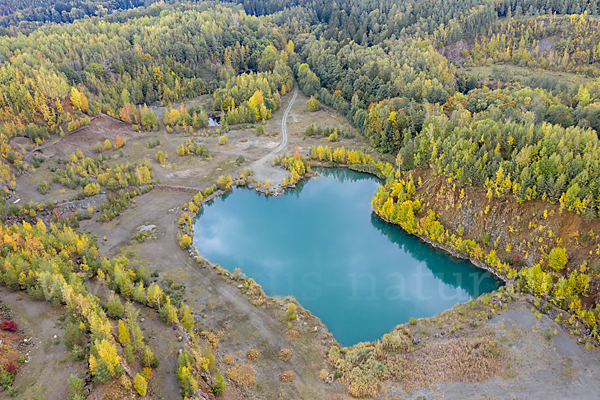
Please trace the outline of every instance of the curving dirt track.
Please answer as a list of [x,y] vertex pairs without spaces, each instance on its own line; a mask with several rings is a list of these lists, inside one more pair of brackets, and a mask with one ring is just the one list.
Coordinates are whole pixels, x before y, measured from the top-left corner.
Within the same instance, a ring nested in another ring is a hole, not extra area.
[[292,107],[293,106],[298,94],[298,88],[295,84],[293,96],[288,104],[283,116],[281,125],[282,141],[278,147],[272,151],[251,164],[250,167],[254,172],[255,179],[260,181],[269,180],[272,182],[282,182],[284,177],[287,177],[288,173],[280,168],[271,167],[271,161],[274,156],[285,148],[288,144],[287,123],[287,118]]
[[293,96],[288,105],[282,119],[282,142],[280,146],[271,153],[273,155],[285,148],[287,144],[288,140],[287,131],[287,117],[297,97],[298,92],[298,88],[299,87],[295,86]]

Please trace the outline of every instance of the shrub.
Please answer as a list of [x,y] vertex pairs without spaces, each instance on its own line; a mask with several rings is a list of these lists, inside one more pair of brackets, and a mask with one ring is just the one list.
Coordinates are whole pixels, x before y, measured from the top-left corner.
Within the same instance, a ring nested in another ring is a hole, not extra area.
[[484,305],[487,306],[489,305],[491,299],[490,296],[486,295],[485,295],[483,296],[482,296],[481,300]]
[[263,126],[261,125],[260,125],[256,128],[256,132],[257,136],[259,136],[265,133],[265,130]]
[[167,154],[162,151],[158,151],[156,154],[156,159],[160,164],[164,164],[166,160],[167,156],[168,158]]
[[211,386],[211,388],[215,396],[218,396],[224,393],[226,389],[226,384],[224,380],[224,378],[220,371],[216,374],[215,380],[215,384]]
[[292,382],[295,378],[295,374],[290,370],[285,370],[287,371],[283,371],[279,376],[279,379],[280,381],[285,383]]
[[120,385],[124,388],[128,390],[132,387],[131,381],[129,380],[125,374],[123,375],[122,375],[119,381]]
[[288,318],[291,320],[295,320],[296,318],[296,308],[295,304],[291,303],[289,303],[287,308]]
[[329,139],[328,137],[329,142],[337,142],[338,140],[338,133],[339,132],[335,131],[331,134],[330,133]]
[[[181,389],[181,393],[186,397],[189,395],[195,394],[198,390],[198,382],[190,371],[190,362],[184,365],[180,365],[177,371],[177,375],[178,379]],[[181,356],[179,360],[181,362]]]
[[34,168],[39,168],[41,164],[42,163],[46,160],[45,159],[41,157],[39,158],[35,156],[32,156],[31,163],[32,164]]
[[113,149],[117,149],[122,147],[125,146],[126,142],[125,140],[120,137],[121,136],[117,134],[116,139],[116,141],[113,147],[115,148]]
[[14,332],[18,330],[18,325],[16,322],[12,321],[3,321],[1,327],[2,331],[3,330]]
[[17,370],[16,366],[11,362],[7,365],[6,370],[7,372],[12,374],[16,374]]
[[0,366],[0,384],[5,390],[10,387],[11,387],[13,382],[14,382],[15,376],[14,374],[7,371],[7,370]]
[[45,181],[41,181],[38,186],[38,190],[41,194],[45,195],[46,194],[50,191],[51,186],[52,185]]
[[490,243],[490,237],[489,233],[485,232],[483,234],[483,243],[487,245]]
[[204,344],[206,345],[201,346],[201,353],[208,361],[208,369],[209,371],[214,373],[216,369],[216,358],[212,350],[212,346],[208,344]]
[[307,102],[306,104],[309,111],[314,112],[319,111],[320,109],[320,104],[318,100],[312,96],[311,97]]
[[99,193],[101,189],[99,184],[94,182],[89,184],[84,187],[84,192],[87,197],[93,196]]
[[385,334],[381,342],[382,347],[388,352],[393,353],[403,353],[407,351],[410,347],[411,343],[410,338],[398,331],[395,331],[389,334]]
[[319,378],[324,381],[326,380],[329,375],[329,372],[327,370],[323,369],[322,369],[319,374]]
[[80,346],[78,345],[74,345],[71,352],[71,356],[73,360],[78,361],[85,359],[86,354],[86,350]]
[[192,241],[190,237],[186,234],[185,234],[181,236],[179,240],[179,243],[182,248],[186,250],[190,249],[190,248]]
[[293,354],[292,350],[288,349],[281,349],[279,353],[279,358],[283,361],[288,361],[293,355]]
[[114,319],[115,318],[121,319],[123,317],[124,311],[124,307],[117,296],[113,294],[110,299],[107,305],[107,312],[109,317]]
[[230,175],[221,175],[217,180],[216,184],[218,189],[221,190],[226,190],[230,188],[232,184],[233,181]]
[[155,147],[160,145],[160,140],[158,139],[155,141],[148,141],[147,144],[150,149],[154,148]]
[[246,354],[246,358],[250,361],[255,361],[259,359],[261,354],[260,353],[258,350],[254,349],[249,349]]
[[548,257],[550,267],[556,271],[562,270],[568,262],[568,259],[565,248],[555,248],[551,250],[551,251]]
[[67,400],[86,400],[87,394],[85,388],[85,384],[83,380],[74,375],[71,375],[69,381],[68,386],[69,384],[69,390]]
[[134,387],[138,394],[142,396],[145,396],[147,391],[147,382],[145,378],[139,374],[137,374],[134,379]]
[[145,240],[149,235],[145,232],[138,232],[134,235],[134,239],[141,243],[145,242]]
[[288,337],[290,339],[297,339],[300,335],[298,331],[294,330],[288,330],[286,333],[286,337]]
[[190,308],[186,305],[184,305],[184,306],[180,308],[181,318],[181,323],[182,325],[188,332],[193,333],[194,324],[195,324]]
[[245,162],[245,159],[243,155],[239,155],[236,160],[235,163],[236,166],[238,166]]
[[68,321],[65,328],[64,341],[65,346],[71,351],[75,346],[79,346],[79,347],[83,346],[83,332],[80,328],[80,323],[79,319],[74,321]]
[[226,135],[223,135],[219,137],[218,142],[219,145],[224,145],[228,143],[228,139]]

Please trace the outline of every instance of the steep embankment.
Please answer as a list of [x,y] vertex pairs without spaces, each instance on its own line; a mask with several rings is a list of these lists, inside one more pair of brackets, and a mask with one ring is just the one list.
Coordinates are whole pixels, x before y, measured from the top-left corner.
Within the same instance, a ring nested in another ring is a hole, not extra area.
[[597,274],[600,270],[600,261],[598,257],[600,250],[600,222],[596,219],[588,223],[580,216],[572,212],[561,210],[559,206],[545,201],[538,200],[519,203],[514,197],[498,198],[487,198],[485,190],[469,187],[462,187],[446,178],[434,175],[431,170],[413,171],[414,180],[421,179],[422,184],[417,187],[417,194],[423,197],[423,209],[419,214],[426,215],[430,210],[434,211],[438,221],[444,225],[452,234],[478,242],[487,253],[494,251],[499,258],[517,270],[525,266],[529,267],[541,262],[543,270],[548,268],[547,256],[552,249],[559,246],[566,249],[569,260],[564,270],[557,273],[567,277],[571,271],[586,269],[591,279],[588,297],[584,296],[584,304],[589,305],[600,302],[599,285]]

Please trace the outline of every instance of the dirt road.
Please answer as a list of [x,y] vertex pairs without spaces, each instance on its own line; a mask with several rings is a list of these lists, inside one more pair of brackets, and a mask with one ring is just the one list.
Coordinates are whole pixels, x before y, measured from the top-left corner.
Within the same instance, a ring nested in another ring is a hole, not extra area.
[[298,88],[299,87],[295,86],[293,96],[288,105],[282,119],[282,142],[280,146],[272,152],[273,155],[285,148],[287,144],[288,140],[287,131],[287,117],[297,97],[298,92]]
[[288,173],[280,168],[271,167],[271,159],[281,151],[284,150],[288,143],[287,124],[287,118],[292,107],[293,106],[298,94],[298,88],[296,84],[293,95],[286,109],[282,118],[281,130],[282,134],[282,142],[277,148],[272,151],[251,164],[250,167],[254,172],[254,176],[256,180],[261,181],[268,180],[272,182],[282,182],[284,177],[287,177]]

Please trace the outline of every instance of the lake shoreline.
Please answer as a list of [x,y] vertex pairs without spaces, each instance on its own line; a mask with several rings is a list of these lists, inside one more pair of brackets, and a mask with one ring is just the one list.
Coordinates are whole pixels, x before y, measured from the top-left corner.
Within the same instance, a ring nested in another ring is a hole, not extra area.
[[[276,197],[287,189],[297,187],[293,184],[289,184],[285,186],[279,185],[275,185],[268,189],[260,188],[252,184],[246,184],[244,185],[234,185],[226,190],[220,190],[213,193],[202,200],[201,206],[206,205],[223,195],[230,193],[234,186],[252,189],[258,193],[273,197]],[[481,263],[477,263],[461,254],[454,252],[447,248],[442,247],[442,245],[432,242],[421,236],[412,234],[411,236],[416,237],[434,248],[442,250],[447,254],[458,260],[468,260],[472,266],[490,273],[504,284],[506,284],[506,279],[487,267]],[[233,280],[233,274],[229,271],[218,264],[214,264],[210,261],[204,258],[204,256],[196,247],[193,243],[196,236],[196,231],[192,228],[192,243],[189,252],[191,257],[197,260],[203,266],[209,266],[213,269],[218,266],[219,267],[217,273]],[[323,167],[331,169],[338,169],[361,173],[366,173],[381,180],[376,174],[365,171],[357,171],[341,164],[337,167],[329,166],[317,165],[314,167]],[[320,318],[318,317],[322,328],[331,336],[331,343],[338,343],[334,336],[329,331],[326,325],[322,322]],[[402,228],[401,226],[391,223],[375,213],[379,219],[397,228]],[[316,177],[319,173],[313,172],[310,176],[304,175],[300,179],[305,180],[309,177]],[[276,296],[266,296],[276,302],[282,301]],[[298,303],[305,311],[314,316],[312,312]],[[382,339],[378,335],[378,339],[368,340],[370,342],[375,342]],[[199,216],[199,212],[193,217],[194,223]],[[403,233],[408,234],[404,229],[400,229]],[[355,345],[350,345],[346,347],[351,347]]]

